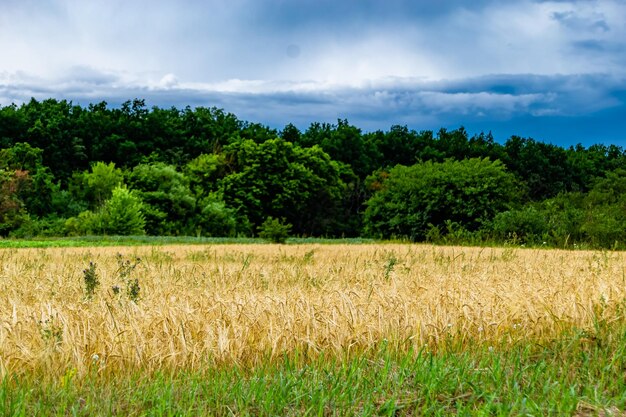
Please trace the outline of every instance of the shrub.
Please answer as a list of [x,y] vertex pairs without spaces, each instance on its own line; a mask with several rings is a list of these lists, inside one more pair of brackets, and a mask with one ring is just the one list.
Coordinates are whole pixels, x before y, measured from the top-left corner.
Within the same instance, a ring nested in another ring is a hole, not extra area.
[[99,214],[102,218],[103,230],[105,234],[124,235],[133,235],[144,234],[145,220],[143,213],[143,202],[132,192],[125,187],[119,186],[113,190],[111,198],[105,202],[103,209]]
[[237,235],[237,228],[238,224],[236,211],[226,206],[222,200],[212,195],[202,201],[202,208],[199,215],[196,218],[196,227],[199,235],[206,236],[232,237]]
[[72,217],[65,222],[65,228],[68,235],[102,234],[117,235],[137,235],[144,234],[145,220],[143,212],[145,208],[141,200],[131,191],[124,186],[118,186],[113,190],[111,198],[105,202],[103,206],[98,211],[94,212],[88,210],[82,212],[76,217]]
[[492,229],[497,238],[502,239],[508,239],[514,236],[516,240],[519,239],[520,243],[529,243],[541,241],[548,230],[548,226],[545,213],[541,212],[533,207],[525,207],[518,210],[512,210],[500,213],[496,215],[492,223]]
[[273,243],[285,243],[290,233],[292,226],[291,224],[285,224],[283,219],[282,221],[278,219],[269,216],[259,228],[259,236],[264,239],[271,241]]

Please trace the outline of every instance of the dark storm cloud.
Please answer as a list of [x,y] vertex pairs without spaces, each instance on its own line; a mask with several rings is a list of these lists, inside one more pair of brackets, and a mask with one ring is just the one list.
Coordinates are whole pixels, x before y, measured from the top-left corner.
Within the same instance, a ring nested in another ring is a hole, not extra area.
[[78,69],[84,76],[50,87],[35,79],[13,79],[13,83],[0,84],[0,95],[18,102],[27,101],[31,96],[42,99],[49,97],[67,98],[83,104],[102,99],[114,105],[135,97],[144,98],[151,104],[164,107],[207,106],[221,107],[245,119],[270,124],[277,127],[293,122],[303,127],[314,121],[335,121],[339,118],[347,118],[366,129],[384,129],[394,124],[426,125],[431,128],[442,121],[457,120],[459,124],[481,121],[504,121],[522,117],[578,117],[624,106],[625,79],[604,74],[557,76],[519,75],[496,75],[454,80],[426,81],[411,79],[389,79],[363,87],[329,87],[325,86],[301,88],[297,85],[283,91],[275,90],[273,85],[259,85],[256,92],[218,90],[207,87],[137,87],[122,85],[114,87],[102,82],[112,76],[82,69]]
[[185,0],[178,2],[159,0],[88,2],[77,0],[0,0],[0,105],[54,97],[84,104],[104,100],[115,106],[131,98],[144,98],[151,106],[218,106],[243,118],[279,127],[292,121],[302,127],[313,121],[333,122],[342,117],[365,129],[384,129],[394,124],[405,124],[418,129],[463,124],[478,129],[516,127],[523,136],[524,128],[553,133],[580,120],[589,124],[602,120],[605,135],[621,130],[626,60],[626,3],[620,0],[589,1],[487,0],[474,1],[350,0]]

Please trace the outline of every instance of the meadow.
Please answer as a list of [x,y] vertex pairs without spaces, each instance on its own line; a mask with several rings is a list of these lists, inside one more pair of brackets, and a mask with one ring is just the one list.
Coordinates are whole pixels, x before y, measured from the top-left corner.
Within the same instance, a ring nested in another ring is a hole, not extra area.
[[398,244],[219,244],[199,245],[0,249],[0,415],[547,415],[619,415],[626,406],[626,324],[624,304],[626,289],[626,254],[620,252],[576,251],[510,248],[477,248]]

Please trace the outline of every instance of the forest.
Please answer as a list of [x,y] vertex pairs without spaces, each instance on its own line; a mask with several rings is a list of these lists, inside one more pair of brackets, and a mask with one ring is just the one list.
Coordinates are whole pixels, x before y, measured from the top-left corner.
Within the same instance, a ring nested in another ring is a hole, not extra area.
[[14,238],[92,235],[221,236],[262,236],[278,231],[301,237],[367,237],[421,242],[479,244],[487,242],[561,247],[624,248],[626,241],[626,152],[617,145],[571,146],[567,148],[515,135],[500,144],[489,132],[470,136],[464,128],[416,131],[396,124],[386,131],[365,132],[343,119],[334,124],[313,122],[304,132],[290,123],[280,130],[238,119],[235,115],[218,108],[150,108],[139,98],[112,108],[104,101],[84,107],[65,100],[48,99],[41,101],[33,99],[26,104],[0,107],[0,238]]

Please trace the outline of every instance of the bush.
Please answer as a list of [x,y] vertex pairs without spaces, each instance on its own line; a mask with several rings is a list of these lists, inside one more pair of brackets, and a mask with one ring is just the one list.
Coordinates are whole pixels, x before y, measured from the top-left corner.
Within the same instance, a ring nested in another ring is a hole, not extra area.
[[543,237],[548,231],[548,226],[545,213],[538,210],[533,207],[525,207],[518,210],[512,210],[500,213],[496,215],[492,223],[492,230],[498,239],[510,239],[512,238],[520,243],[536,243],[543,241]]
[[77,217],[71,217],[65,221],[65,230],[67,235],[70,236],[85,235],[101,233],[102,229],[100,219],[96,214],[89,210],[81,212]]
[[144,234],[145,220],[143,213],[143,202],[132,192],[125,187],[119,186],[112,191],[112,195],[110,199],[106,201],[104,206],[99,214],[102,218],[103,230],[105,234],[120,235],[133,235]]
[[447,220],[443,223],[445,227],[429,224],[429,228],[426,234],[426,241],[431,242],[436,244],[455,245],[465,244],[476,245],[483,243],[485,239],[484,230],[479,230],[471,232],[466,229],[457,223]]
[[584,202],[584,195],[577,193],[565,193],[551,199],[543,201],[540,206],[541,211],[545,214],[547,221],[551,244],[555,246],[564,247],[584,241],[586,238],[582,227],[587,217],[586,206]]
[[273,243],[285,243],[290,233],[292,226],[291,224],[285,224],[283,218],[283,221],[270,217],[269,216],[259,228],[259,236],[264,239],[271,241]]
[[202,201],[200,205],[201,209],[200,214],[195,217],[197,234],[202,236],[221,237],[232,237],[237,235],[238,227],[237,214],[235,210],[226,206],[224,202],[212,193],[210,196]]
[[24,221],[19,228],[11,232],[9,236],[16,238],[50,237],[57,237],[66,235],[66,219],[56,217],[52,216],[43,218],[32,218],[29,216],[25,216]]
[[141,200],[132,192],[123,186],[118,186],[113,190],[111,198],[104,203],[104,206],[95,213],[89,210],[81,212],[78,217],[72,217],[65,222],[65,227],[68,235],[100,234],[119,235],[135,235],[144,234],[145,219],[143,214],[144,206]]
[[612,248],[617,249],[624,246],[626,239],[626,221],[624,218],[625,207],[617,205],[609,205],[605,206],[595,207],[587,212],[587,218],[581,229],[586,235],[587,241],[591,242],[593,246],[608,249]]

